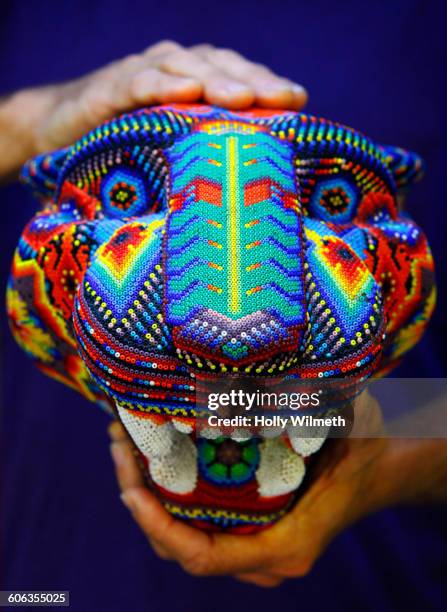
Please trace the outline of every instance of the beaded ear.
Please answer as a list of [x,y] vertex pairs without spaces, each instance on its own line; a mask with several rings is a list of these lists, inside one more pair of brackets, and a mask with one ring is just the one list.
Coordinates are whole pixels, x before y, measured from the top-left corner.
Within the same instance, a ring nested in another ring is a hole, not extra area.
[[28,187],[35,197],[44,202],[54,198],[58,185],[59,176],[67,155],[69,149],[63,149],[48,153],[42,154],[31,159],[23,166],[20,177],[22,182]]
[[415,153],[402,148],[390,146],[382,146],[381,148],[387,165],[392,172],[397,188],[399,192],[405,191],[407,187],[421,179],[424,173],[424,163],[421,157]]

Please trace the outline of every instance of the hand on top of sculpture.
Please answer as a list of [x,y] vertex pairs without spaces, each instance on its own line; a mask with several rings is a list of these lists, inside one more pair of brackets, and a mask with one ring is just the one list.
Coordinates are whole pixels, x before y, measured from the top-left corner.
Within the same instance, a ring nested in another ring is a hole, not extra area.
[[127,56],[79,78],[64,83],[21,90],[6,98],[0,105],[0,180],[16,175],[20,167],[29,157],[55,148],[67,146],[100,123],[121,113],[142,106],[170,102],[204,102],[232,109],[242,109],[251,106],[300,110],[307,102],[307,92],[302,86],[275,74],[265,66],[248,60],[235,51],[204,44],[188,48],[171,41],[163,41],[149,47],[140,53]]

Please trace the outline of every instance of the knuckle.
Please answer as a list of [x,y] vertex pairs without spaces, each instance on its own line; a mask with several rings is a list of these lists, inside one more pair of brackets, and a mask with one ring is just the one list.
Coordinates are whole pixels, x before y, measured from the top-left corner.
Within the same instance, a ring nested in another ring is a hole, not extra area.
[[194,53],[186,49],[180,48],[168,53],[167,57],[165,58],[164,63],[170,66],[181,65],[183,66],[194,58]]
[[120,423],[119,425],[118,421],[114,421],[110,424],[109,424],[107,429],[110,437],[114,438],[118,437],[121,432]]
[[216,58],[224,62],[231,61],[239,61],[243,59],[241,55],[231,49],[227,48],[219,48],[213,50],[213,54],[214,54]]
[[166,550],[157,549],[156,552],[157,556],[163,560],[170,560],[171,558],[171,557]]
[[301,577],[307,576],[311,571],[313,564],[310,562],[304,562],[298,569],[298,575]]
[[171,40],[167,39],[159,42],[149,48],[150,52],[161,53],[167,53],[177,51],[183,48],[179,44]]
[[131,69],[140,65],[142,61],[142,59],[140,55],[136,54],[132,54],[127,56],[118,64],[119,68],[122,68]]
[[149,541],[152,548],[155,553],[160,559],[165,560],[170,560],[170,556],[166,550],[162,547],[149,538]]
[[298,562],[295,562],[292,566],[281,569],[281,574],[285,577],[304,577],[310,574],[314,563],[310,558],[308,559],[303,559]]
[[214,52],[216,48],[212,45],[208,43],[202,43],[200,44],[195,45],[190,49],[194,52],[200,52],[205,53]]
[[129,90],[132,94],[137,92],[140,86],[143,77],[142,77],[141,73],[138,73],[131,76],[128,81],[128,86]]
[[252,71],[257,75],[264,76],[268,74],[269,75],[273,75],[273,74],[269,68],[265,65],[261,63],[252,63]]
[[109,425],[108,429],[111,435],[119,439],[127,439],[126,435],[127,433],[125,428],[121,422],[117,420],[115,420]]
[[132,75],[129,79],[128,84],[128,88],[130,95],[134,98],[139,96],[143,86],[147,94],[147,81],[155,77],[150,70],[145,70],[145,73],[137,73]]
[[127,85],[129,93],[132,98],[135,98],[139,93],[141,85],[141,76],[138,74],[132,76],[129,80]]
[[102,91],[101,87],[95,86],[89,86],[81,94],[79,98],[79,108],[85,120],[93,127],[95,123],[108,117],[113,111],[113,104],[105,91]]
[[209,575],[210,571],[210,565],[209,560],[203,553],[199,553],[182,561],[181,564],[184,570],[191,575],[196,577]]
[[97,105],[98,99],[96,87],[87,87],[81,94],[79,99],[79,103],[84,113],[89,117],[93,114]]

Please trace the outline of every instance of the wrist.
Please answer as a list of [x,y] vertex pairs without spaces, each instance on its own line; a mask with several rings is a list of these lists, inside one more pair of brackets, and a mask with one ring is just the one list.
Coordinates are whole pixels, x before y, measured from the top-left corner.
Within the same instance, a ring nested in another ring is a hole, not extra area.
[[21,166],[30,158],[41,152],[38,140],[38,127],[45,118],[51,111],[54,105],[53,87],[43,87],[22,90],[9,96],[0,103],[0,180],[11,180],[17,178]]

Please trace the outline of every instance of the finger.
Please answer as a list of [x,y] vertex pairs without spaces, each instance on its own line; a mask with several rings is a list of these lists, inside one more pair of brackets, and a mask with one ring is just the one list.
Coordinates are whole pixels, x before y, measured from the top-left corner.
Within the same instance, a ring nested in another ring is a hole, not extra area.
[[115,465],[115,469],[120,489],[124,491],[129,488],[143,486],[144,484],[144,480],[133,453],[133,449],[129,441],[120,441],[118,442],[113,442],[110,447],[111,456]]
[[[209,561],[209,573],[217,573],[217,566],[223,574],[265,574],[282,579],[290,568],[291,550],[296,550],[297,519],[293,514],[289,513],[272,526],[255,534],[242,537],[238,535],[215,534],[213,538],[212,557]],[[293,552],[292,557],[296,557]]]
[[[267,573],[272,571],[286,546],[284,534],[273,526],[273,536],[265,532],[251,536],[244,537],[220,534],[210,535],[175,519],[167,512],[153,494],[143,487],[125,489],[121,497],[124,504],[129,508],[138,524],[149,539],[162,546],[170,558],[177,560],[186,571],[194,575],[212,575],[256,573]],[[290,543],[290,533],[286,532],[286,540]],[[271,552],[276,550],[277,555]]]
[[256,573],[243,573],[235,575],[235,578],[240,581],[249,583],[254,584],[261,587],[270,588],[279,586],[284,580],[281,578],[266,574]]
[[248,60],[238,53],[229,49],[222,49],[216,48],[210,45],[203,44],[192,47],[190,50],[214,66],[230,75],[230,74],[239,80],[245,80],[250,77],[250,73],[254,71],[265,76],[269,76],[273,78],[277,78],[268,68],[260,64],[257,64]]
[[385,426],[382,411],[380,406],[376,399],[371,394],[367,388],[361,394],[356,397],[354,404],[355,417],[353,427],[350,436],[356,438],[365,438],[382,437],[385,433]]
[[161,57],[158,66],[160,70],[173,75],[195,78],[203,84],[203,99],[209,103],[223,106],[229,108],[244,108],[249,106],[253,103],[255,96],[251,87],[230,76],[223,70],[210,63],[191,51],[182,49],[182,50]]
[[261,107],[270,108],[282,108],[294,110],[300,110],[305,106],[308,100],[308,95],[306,90],[301,85],[295,84],[286,79],[267,80],[254,76],[252,84],[256,94],[256,104]]
[[136,54],[132,54],[104,66],[90,75],[97,77],[123,77],[151,67],[156,67],[155,58],[183,49],[180,45],[171,41],[163,41],[149,47],[141,53]]
[[210,574],[250,574],[267,573],[275,567],[276,560],[275,547],[281,547],[281,540],[277,541],[274,539],[265,539],[263,532],[253,535],[246,535],[242,538],[236,535],[216,534],[213,539],[212,555],[208,562],[208,569]]
[[164,560],[172,560],[172,558],[168,551],[165,547],[155,540],[150,538],[148,538],[149,541],[152,548],[157,555],[159,557]]
[[178,51],[184,48],[179,44],[173,41],[169,40],[162,40],[155,44],[150,46],[144,50],[143,54],[147,57],[152,59],[158,56],[165,55]]
[[[129,445],[128,436],[122,424],[115,420],[109,427],[115,441],[111,445],[111,454],[116,468],[120,489],[123,491],[128,488],[136,487],[144,485],[140,470],[134,471],[135,459],[130,446],[130,454],[128,450]],[[148,538],[153,549],[160,558],[167,560],[171,558],[165,547],[154,539]]]
[[128,435],[124,427],[120,421],[114,420],[108,427],[108,434],[112,441],[128,441]]
[[186,524],[176,520],[164,509],[162,505],[151,492],[142,487],[134,487],[124,490],[121,498],[124,504],[129,508],[134,518],[149,540],[162,547],[164,553],[181,563],[187,570],[194,574],[195,569],[205,570],[205,562],[202,566],[202,560],[205,560],[210,544],[210,538],[206,533],[191,527]]
[[135,73],[130,80],[128,95],[139,104],[175,102],[193,102],[201,98],[203,88],[199,80],[191,77],[177,76],[163,73],[157,69],[149,68]]
[[256,104],[261,107],[268,108],[276,108],[296,110],[302,109],[306,104],[308,99],[308,95],[305,89],[301,86],[293,83],[285,79],[266,79],[254,75],[251,82],[256,94]]
[[88,124],[89,128],[100,122],[111,118],[118,113],[128,111],[144,105],[158,104],[166,102],[188,102],[197,101],[202,95],[202,86],[198,81],[191,78],[175,77],[161,73],[158,69],[139,66],[140,70],[127,72],[114,71],[113,80],[109,77],[90,84],[82,94],[78,103]]
[[229,78],[222,74],[221,76],[209,77],[204,80],[203,87],[203,98],[206,103],[234,110],[248,108],[253,105],[255,99],[255,95],[252,89],[246,85]]
[[278,76],[265,66],[251,62],[236,52],[228,49],[217,49],[207,45],[200,45],[193,48],[194,52],[227,74],[252,87],[255,92],[257,105],[265,107],[288,108],[298,110],[306,104],[308,96],[306,90],[299,84]]
[[147,58],[142,54],[132,54],[116,62],[112,65],[114,73],[115,78],[118,76],[122,77],[127,75],[136,73],[138,71],[147,67],[148,63]]

